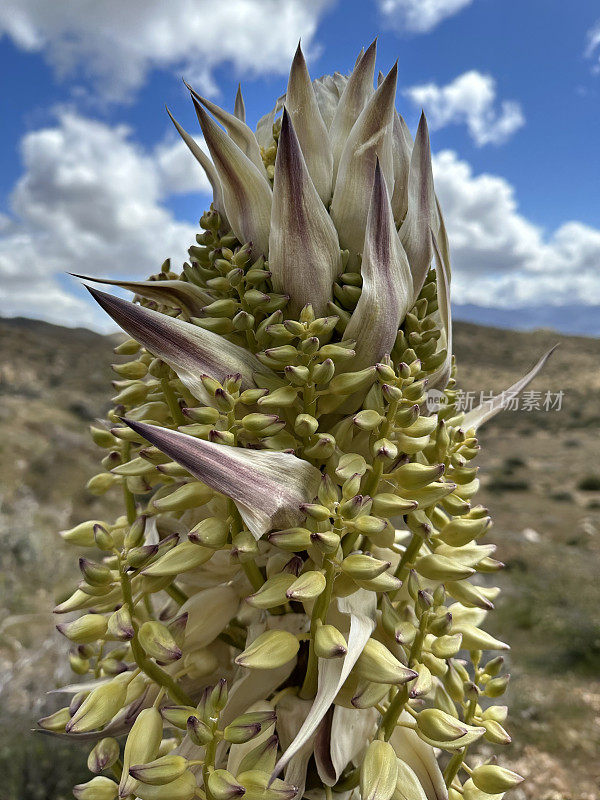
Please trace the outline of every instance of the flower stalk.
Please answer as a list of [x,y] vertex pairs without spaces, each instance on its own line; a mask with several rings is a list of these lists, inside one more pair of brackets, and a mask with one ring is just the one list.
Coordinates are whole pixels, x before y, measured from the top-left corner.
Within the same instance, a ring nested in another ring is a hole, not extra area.
[[[87,549],[80,561],[81,580],[55,613],[77,615],[56,627],[70,641],[69,663],[82,682],[71,704],[39,722],[44,731],[92,741],[92,780],[75,788],[75,797],[134,796],[144,800],[235,800],[297,800],[316,790],[327,800],[354,789],[364,800],[456,800],[457,794],[491,800],[519,783],[520,776],[495,764],[470,765],[465,759],[473,742],[507,746],[506,708],[495,704],[509,681],[497,652],[509,647],[483,630],[497,593],[488,511],[477,503],[477,429],[504,407],[501,399],[464,417],[457,409],[450,306],[450,253],[444,221],[434,190],[426,119],[422,118],[414,142],[395,106],[396,66],[374,87],[375,43],[361,53],[351,74],[311,79],[300,47],[293,61],[286,96],[250,130],[240,89],[231,114],[189,88],[211,158],[172,117],[177,130],[213,186],[213,202],[179,272],[168,261],[147,281],[99,281],[133,292],[133,303],[88,286],[93,298],[130,337],[116,347],[113,407],[92,429],[103,469],[87,483],[94,494],[121,492],[124,513],[109,521],[88,520],[61,534],[66,545]],[[547,355],[508,391],[512,397],[537,375]]]

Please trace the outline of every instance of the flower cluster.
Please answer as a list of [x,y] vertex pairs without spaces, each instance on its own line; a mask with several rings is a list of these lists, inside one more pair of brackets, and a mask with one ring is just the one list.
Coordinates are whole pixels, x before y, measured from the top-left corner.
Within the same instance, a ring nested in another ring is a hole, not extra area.
[[[287,93],[253,131],[247,126],[240,92],[232,115],[190,90],[211,160],[175,120],[176,127],[212,183],[215,198],[180,275],[168,263],[146,282],[102,281],[134,292],[135,303],[89,288],[101,307],[132,337],[116,347],[113,407],[105,424],[92,427],[93,440],[104,450],[103,470],[87,483],[91,493],[122,492],[125,513],[114,521],[90,520],[62,533],[64,541],[84,549],[79,585],[54,611],[68,620],[57,627],[71,643],[70,666],[82,679],[66,689],[71,703],[39,722],[44,731],[93,744],[87,764],[95,777],[73,789],[78,800],[192,800],[285,800],[359,797],[365,800],[481,800],[498,797],[523,779],[492,761],[468,767],[466,752],[478,740],[507,745],[506,706],[496,704],[508,684],[499,652],[509,648],[480,627],[499,592],[484,580],[502,567],[486,538],[491,522],[486,509],[477,504],[476,429],[528,383],[545,359],[506,393],[464,415],[456,407],[449,296],[450,262],[444,223],[434,194],[427,126],[422,117],[414,142],[395,106],[396,67],[374,85],[375,43],[360,54],[353,72],[311,82],[300,47],[292,64]],[[427,407],[427,391],[444,392],[445,401],[434,414]]]

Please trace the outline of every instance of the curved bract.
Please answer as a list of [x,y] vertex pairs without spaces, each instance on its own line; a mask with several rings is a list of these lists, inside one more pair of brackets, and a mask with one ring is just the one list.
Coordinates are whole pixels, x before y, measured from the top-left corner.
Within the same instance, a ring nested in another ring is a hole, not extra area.
[[[252,131],[247,125],[241,89],[232,114],[191,91],[210,158],[177,122],[177,129],[213,185],[214,200],[180,273],[167,263],[147,281],[103,281],[134,293],[134,303],[89,288],[96,301],[131,336],[116,347],[114,394],[107,419],[92,426],[92,438],[104,452],[102,471],[87,483],[91,493],[113,492],[124,499],[123,514],[112,520],[89,520],[61,534],[68,545],[85,548],[79,584],[54,612],[72,615],[57,627],[71,643],[70,666],[83,680],[71,703],[40,722],[40,728],[68,739],[95,741],[88,764],[95,777],[73,790],[81,800],[110,798],[293,800],[302,797],[377,800],[458,800],[460,796],[498,798],[521,778],[493,763],[470,769],[464,763],[473,744],[506,745],[505,706],[497,704],[509,681],[497,652],[509,648],[482,628],[499,590],[490,584],[502,564],[493,558],[489,514],[477,503],[476,428],[504,407],[502,398],[463,417],[457,408],[450,308],[450,258],[447,234],[434,190],[426,121],[422,118],[414,140],[395,108],[396,66],[374,86],[376,43],[359,54],[353,73],[311,80],[300,47],[294,58],[286,94]],[[511,397],[530,381],[543,362],[507,391]]]

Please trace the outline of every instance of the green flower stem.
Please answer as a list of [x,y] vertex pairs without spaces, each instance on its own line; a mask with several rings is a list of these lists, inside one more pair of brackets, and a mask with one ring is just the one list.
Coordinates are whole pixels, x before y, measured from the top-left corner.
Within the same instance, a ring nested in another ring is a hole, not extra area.
[[[396,415],[398,411],[399,401],[392,398],[389,404],[386,412],[385,419],[379,427],[377,438],[389,438],[392,432]],[[364,487],[364,493],[372,496],[377,493],[379,483],[383,475],[384,464],[382,460],[376,461]]]
[[124,601],[128,607],[134,631],[134,636],[130,643],[133,655],[139,668],[150,678],[168,691],[174,700],[183,705],[194,705],[193,700],[177,684],[172,677],[147,657],[137,638],[138,634],[138,626],[134,616],[134,607],[130,580],[126,573],[119,554],[119,572]]
[[202,767],[203,782],[208,800],[212,800],[212,796],[208,788],[208,779],[210,774],[214,769],[217,745],[219,740],[215,735],[205,747],[204,760]]
[[326,617],[331,601],[333,586],[335,575],[335,563],[330,559],[324,559],[326,584],[324,591],[317,599],[314,606],[311,618],[310,635],[309,656],[306,674],[299,696],[304,699],[309,699],[315,696],[318,686],[318,659],[314,651],[314,641],[318,624],[325,622]]
[[178,425],[184,425],[186,422],[185,418],[178,403],[174,390],[171,386],[168,378],[162,378],[160,381],[162,390],[170,410],[173,421]]
[[416,558],[420,550],[423,539],[417,534],[414,533],[409,543],[400,560],[395,572],[395,576],[401,580],[405,579],[410,569],[410,567]]
[[[383,733],[385,740],[389,740],[397,724],[399,718],[409,699],[409,690],[408,685],[403,685],[397,692],[381,721],[379,728]],[[424,613],[421,618],[419,629],[411,648],[408,662],[408,666],[413,666],[415,662],[419,659],[429,619],[429,614]]]
[[[129,525],[133,524],[137,517],[137,513],[134,495],[132,493],[128,488],[126,479],[123,479],[123,492],[127,518]],[[127,463],[130,459],[130,452],[131,448],[129,442],[124,442],[122,446],[121,453],[122,463]]]
[[178,587],[173,583],[166,587],[165,592],[176,602],[181,606],[188,600],[188,596]]
[[[257,591],[263,586],[265,580],[261,572],[253,558],[248,560],[239,561],[246,575],[254,590]],[[232,535],[242,530],[243,524],[239,512],[235,503],[231,498],[227,498],[228,512],[229,510],[230,530]]]
[[[444,779],[447,787],[449,787],[462,766],[468,750],[469,744],[455,753],[449,761],[444,771]],[[473,720],[477,706],[477,698],[472,698],[469,703],[464,719],[465,723],[469,724],[473,724]],[[481,671],[476,668],[474,682],[477,684],[481,675]]]

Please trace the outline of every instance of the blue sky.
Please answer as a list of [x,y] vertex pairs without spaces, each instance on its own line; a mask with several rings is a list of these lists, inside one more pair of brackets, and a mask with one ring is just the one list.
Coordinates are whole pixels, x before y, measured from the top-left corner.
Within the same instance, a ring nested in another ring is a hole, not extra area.
[[570,331],[600,333],[600,8],[587,0],[539,0],[248,0],[170,0],[142,0],[41,4],[31,0],[7,0],[0,10],[0,71],[7,77],[0,96],[3,123],[0,153],[0,313],[34,316],[65,324],[103,325],[103,321],[65,271],[138,278],[154,270],[168,254],[179,264],[193,238],[196,221],[209,201],[206,182],[175,137],[163,107],[167,102],[181,122],[199,137],[193,112],[179,77],[183,75],[225,107],[231,107],[238,79],[242,81],[249,123],[253,124],[285,89],[290,58],[301,36],[313,77],[336,71],[349,72],[360,49],[378,35],[378,62],[383,71],[399,60],[398,108],[414,131],[422,105],[430,121],[436,187],[446,214],[454,259],[454,302],[459,306],[492,307],[510,325],[525,325],[539,318]]

